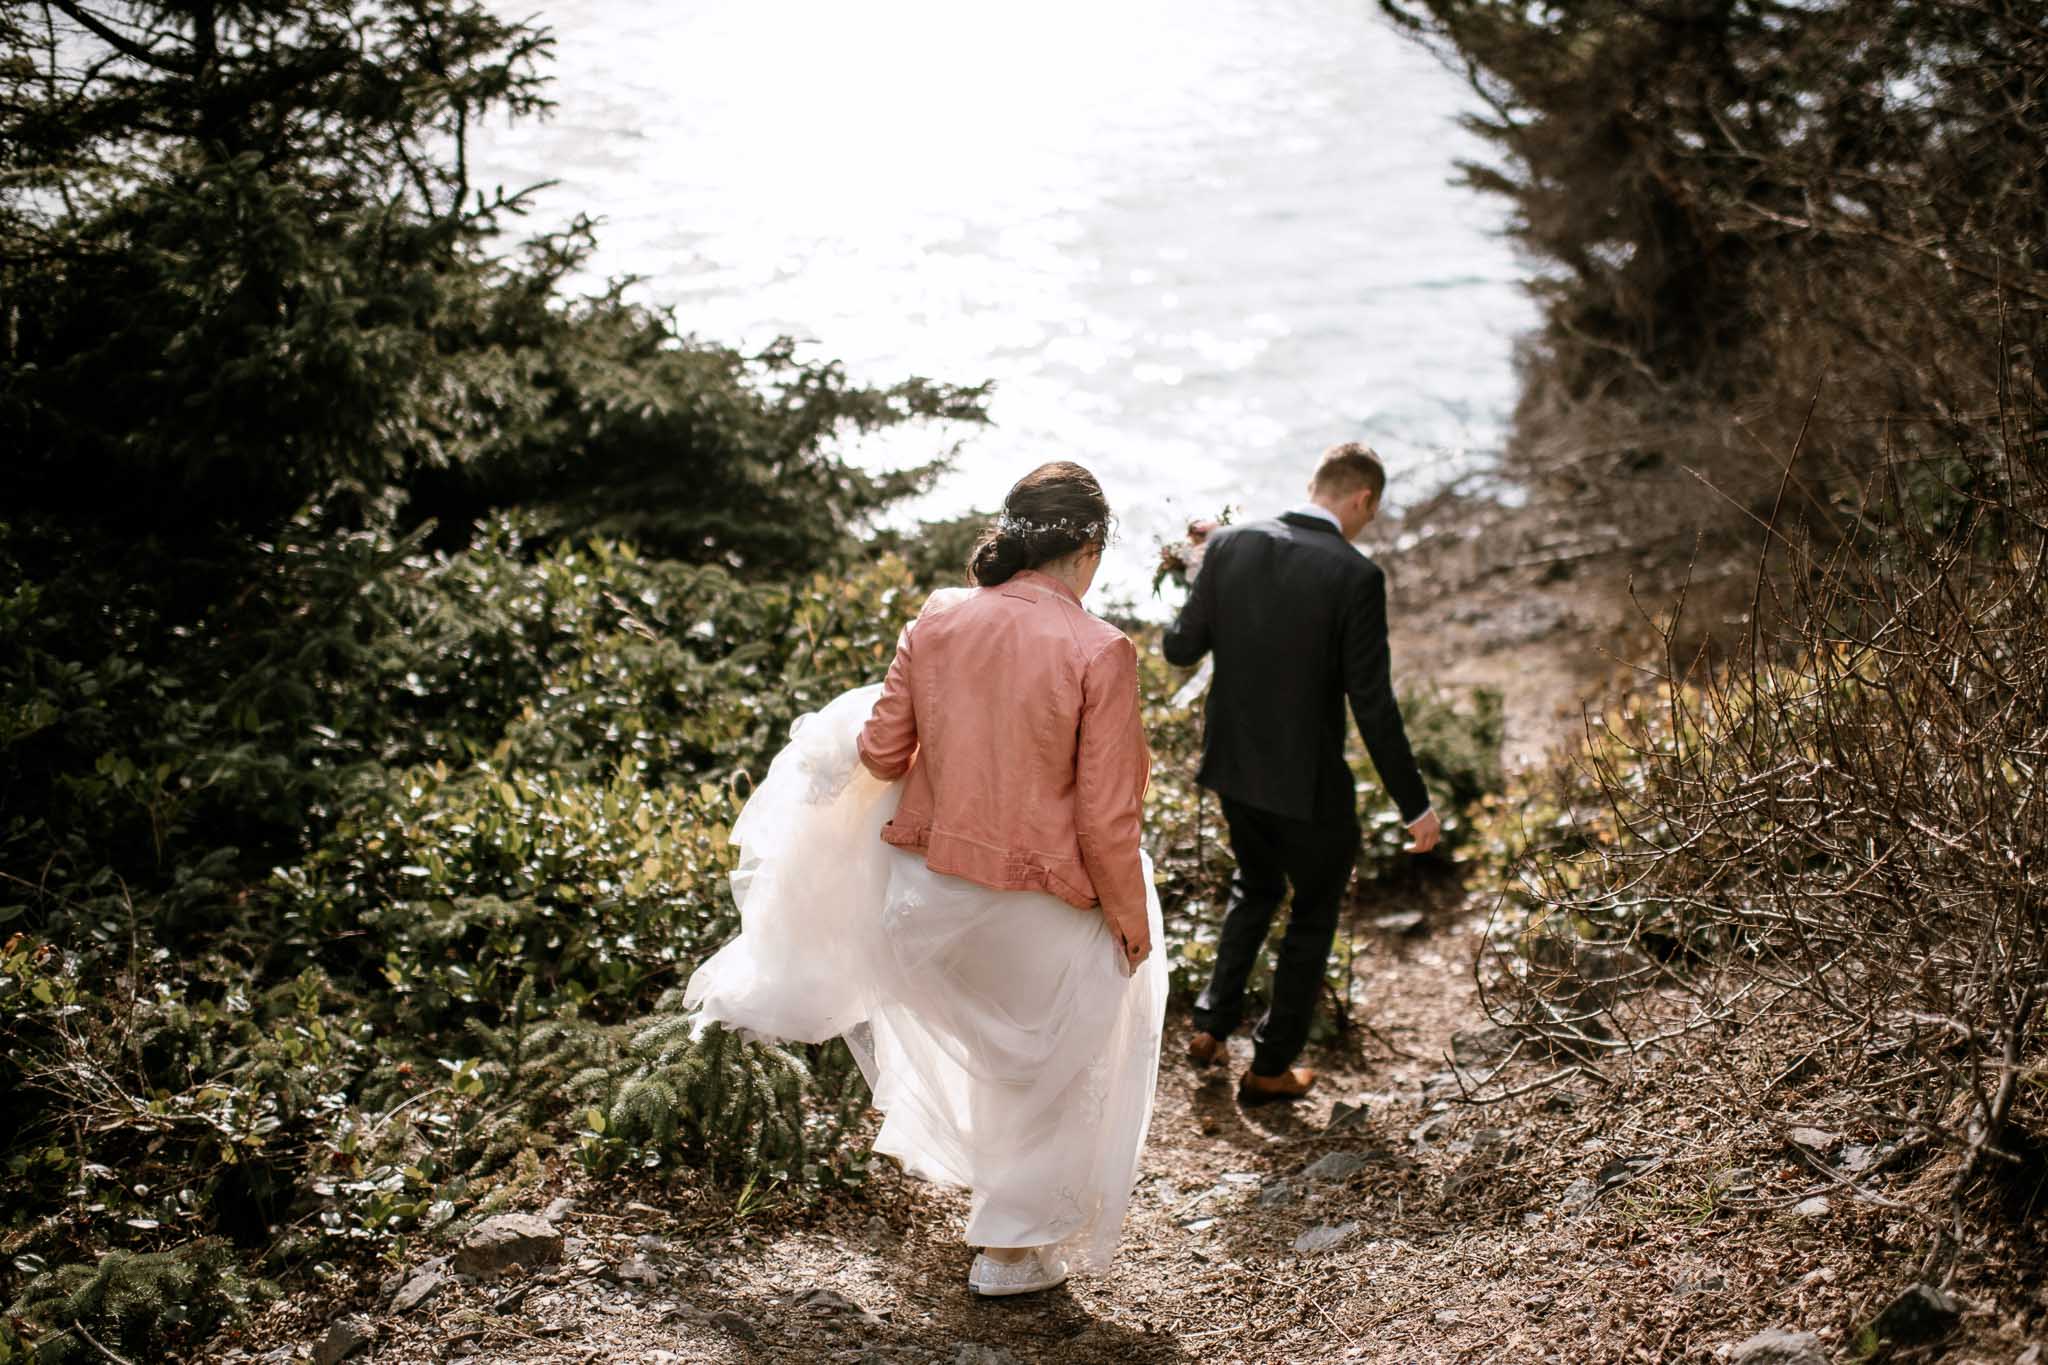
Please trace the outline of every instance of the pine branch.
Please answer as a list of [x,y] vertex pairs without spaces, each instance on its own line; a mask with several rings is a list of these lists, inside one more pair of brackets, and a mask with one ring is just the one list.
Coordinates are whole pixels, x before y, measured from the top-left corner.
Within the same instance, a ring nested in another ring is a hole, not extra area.
[[187,76],[200,75],[200,68],[196,62],[180,61],[163,53],[154,47],[138,44],[73,0],[48,0],[49,4],[127,56],[157,69]]

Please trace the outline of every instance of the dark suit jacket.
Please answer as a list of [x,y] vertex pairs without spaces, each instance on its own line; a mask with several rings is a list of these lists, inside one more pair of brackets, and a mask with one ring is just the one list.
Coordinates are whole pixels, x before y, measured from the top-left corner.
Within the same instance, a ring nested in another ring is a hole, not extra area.
[[1328,824],[1357,823],[1355,785],[1344,757],[1344,706],[1347,699],[1381,781],[1408,822],[1420,817],[1430,805],[1391,687],[1383,573],[1327,520],[1290,512],[1277,519],[1226,527],[1214,532],[1187,602],[1163,640],[1167,660],[1184,667],[1215,651],[1214,677],[1208,697],[1201,783],[1220,794],[1285,817]]

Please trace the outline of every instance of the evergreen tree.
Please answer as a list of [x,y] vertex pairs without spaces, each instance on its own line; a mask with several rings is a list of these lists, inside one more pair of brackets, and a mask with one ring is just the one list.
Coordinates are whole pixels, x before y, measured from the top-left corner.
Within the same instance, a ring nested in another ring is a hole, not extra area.
[[1999,349],[2048,298],[2048,47],[2037,6],[2013,0],[1558,0],[1532,5],[1491,0],[1381,0],[1383,10],[1465,72],[1487,109],[1470,123],[1500,155],[1465,169],[1472,183],[1510,200],[1513,234],[1540,261],[1544,327],[1529,357],[1520,444],[1577,460],[1610,454],[1592,473],[1682,460],[1757,497],[1766,515],[1816,390],[1823,396],[1805,447],[1812,465],[1858,470],[1880,460],[1886,415],[1892,438],[1938,450],[2000,398]]
[[14,452],[16,512],[176,539],[220,528],[267,532],[314,496],[362,501],[415,467],[463,459],[483,425],[492,386],[486,351],[454,344],[485,300],[473,284],[481,245],[516,201],[470,192],[464,142],[472,122],[494,108],[527,115],[543,107],[537,63],[548,39],[463,0],[101,4],[58,0],[12,7],[0,37],[0,134],[9,180],[0,195],[0,295],[6,299],[0,438]]
[[21,519],[191,545],[221,532],[269,534],[310,502],[333,524],[356,524],[396,505],[386,490],[414,489],[413,516],[455,517],[454,536],[485,510],[520,503],[547,503],[560,530],[639,534],[661,551],[758,569],[801,567],[845,548],[867,515],[926,484],[936,465],[878,478],[848,466],[830,451],[835,435],[926,416],[978,420],[980,391],[916,381],[874,390],[849,383],[836,364],[799,361],[786,343],[752,358],[683,335],[673,317],[609,294],[575,301],[560,286],[593,246],[585,220],[500,257],[499,235],[530,207],[526,194],[471,186],[467,138],[482,117],[541,112],[546,33],[497,18],[474,0],[48,0],[9,7],[0,34],[0,442],[13,452],[10,505]]

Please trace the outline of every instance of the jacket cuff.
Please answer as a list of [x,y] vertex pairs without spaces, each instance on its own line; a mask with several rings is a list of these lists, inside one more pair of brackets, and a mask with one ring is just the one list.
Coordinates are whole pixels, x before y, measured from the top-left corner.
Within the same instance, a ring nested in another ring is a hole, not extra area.
[[865,732],[856,736],[855,747],[858,759],[864,769],[878,780],[886,782],[893,781],[903,776],[911,765],[909,755],[895,763],[882,762],[871,756],[868,749]]

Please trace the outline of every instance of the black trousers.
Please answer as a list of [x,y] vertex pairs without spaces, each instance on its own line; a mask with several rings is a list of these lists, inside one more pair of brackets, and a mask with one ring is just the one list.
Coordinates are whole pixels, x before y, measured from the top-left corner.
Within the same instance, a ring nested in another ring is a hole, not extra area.
[[1273,989],[1267,1012],[1254,1031],[1253,1072],[1266,1076],[1282,1075],[1303,1051],[1318,1000],[1343,898],[1355,866],[1362,836],[1357,823],[1320,824],[1291,819],[1223,797],[1222,803],[1236,865],[1211,980],[1195,1004],[1195,1027],[1221,1039],[1230,1035],[1242,1021],[1246,985],[1276,913],[1291,884],[1294,898],[1275,961]]

